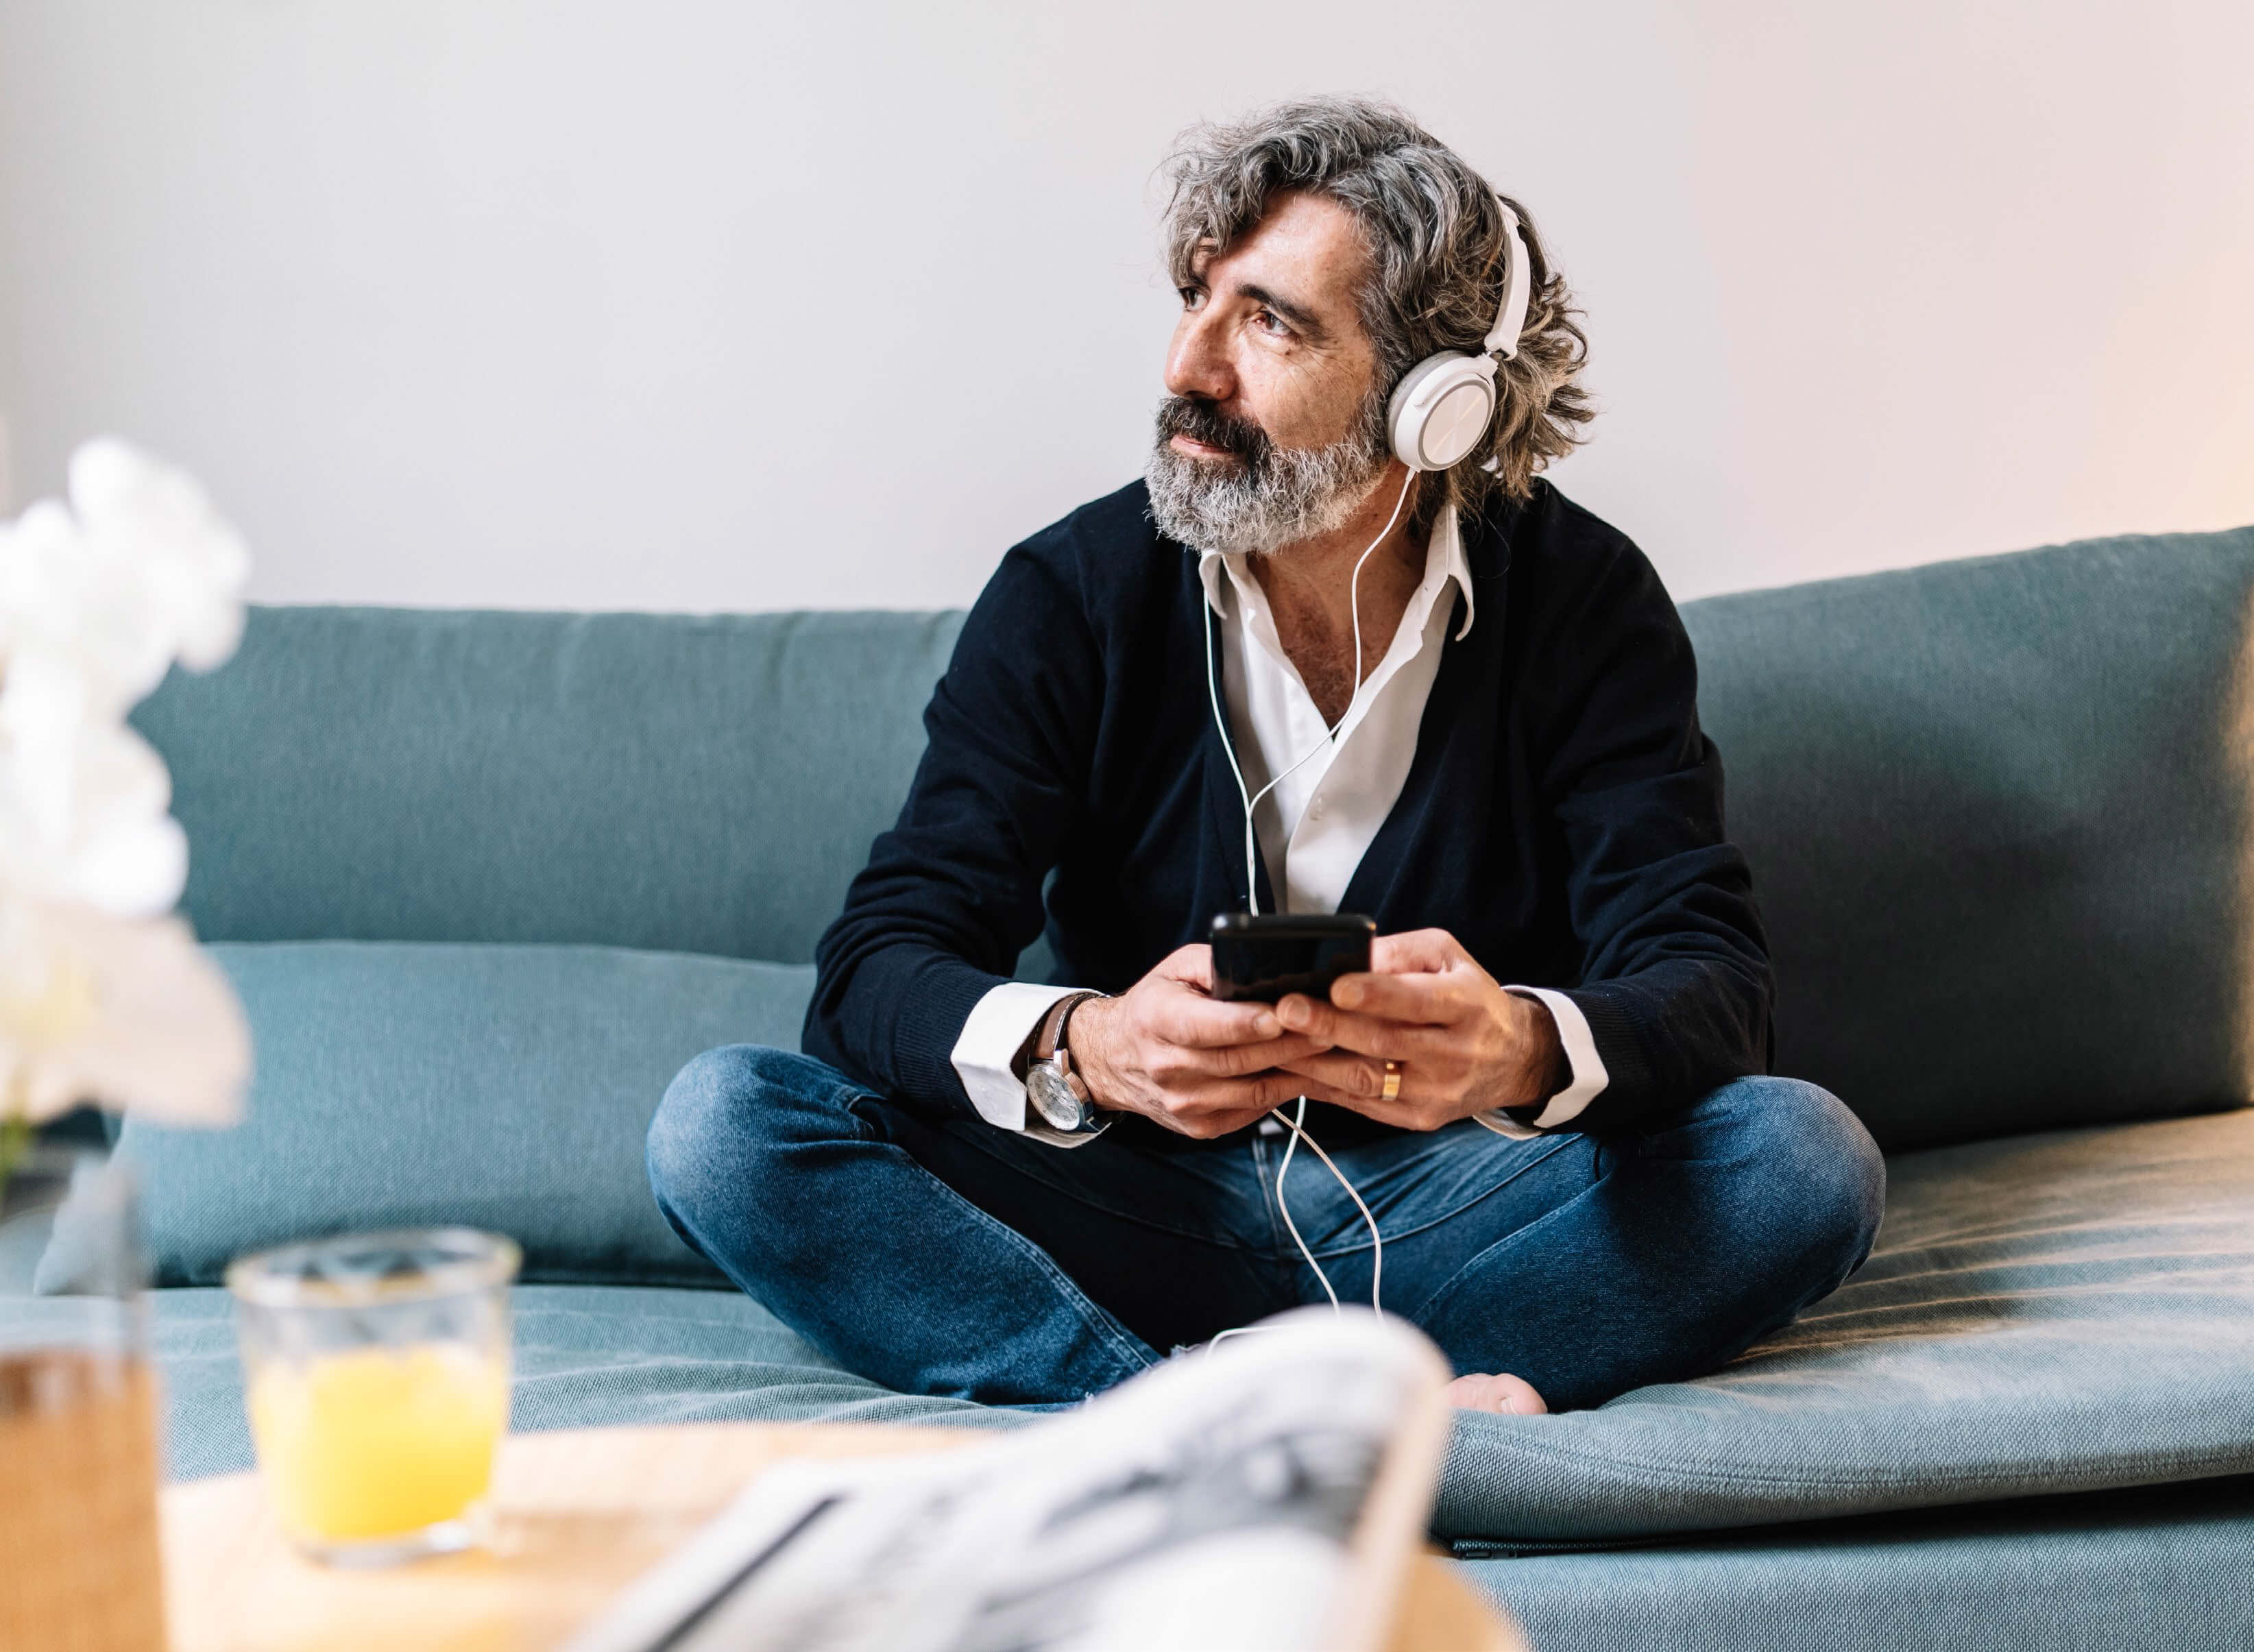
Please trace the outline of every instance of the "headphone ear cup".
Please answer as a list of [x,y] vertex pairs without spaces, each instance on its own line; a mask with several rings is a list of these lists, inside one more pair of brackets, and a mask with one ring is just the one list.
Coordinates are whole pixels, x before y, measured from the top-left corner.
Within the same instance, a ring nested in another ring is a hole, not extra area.
[[1394,456],[1414,472],[1443,471],[1463,460],[1476,447],[1494,414],[1496,399],[1492,358],[1474,358],[1458,352],[1444,352],[1425,359],[1405,374],[1389,401],[1388,426]]

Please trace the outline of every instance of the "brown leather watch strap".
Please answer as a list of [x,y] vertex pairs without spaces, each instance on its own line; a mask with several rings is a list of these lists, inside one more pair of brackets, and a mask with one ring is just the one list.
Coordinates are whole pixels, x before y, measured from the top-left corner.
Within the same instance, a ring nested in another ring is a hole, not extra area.
[[1060,998],[1052,1006],[1036,1029],[1031,1047],[1031,1059],[1037,1061],[1049,1059],[1064,1041],[1067,1026],[1074,1011],[1082,1004],[1102,994],[1090,990],[1073,993]]

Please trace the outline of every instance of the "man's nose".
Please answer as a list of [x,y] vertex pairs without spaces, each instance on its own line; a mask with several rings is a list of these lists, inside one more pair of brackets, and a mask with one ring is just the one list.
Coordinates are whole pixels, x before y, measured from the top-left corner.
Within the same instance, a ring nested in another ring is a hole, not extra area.
[[1184,316],[1176,331],[1166,363],[1165,383],[1170,394],[1179,396],[1194,396],[1215,402],[1225,402],[1236,388],[1234,374],[1208,312]]

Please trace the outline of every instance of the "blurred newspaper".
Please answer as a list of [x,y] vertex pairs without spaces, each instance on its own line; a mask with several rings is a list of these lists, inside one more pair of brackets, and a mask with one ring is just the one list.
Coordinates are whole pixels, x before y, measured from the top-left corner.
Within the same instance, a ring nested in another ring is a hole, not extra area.
[[1076,1410],[981,1446],[899,1458],[790,1461],[762,1474],[731,1508],[569,1646],[568,1652],[1145,1652],[1151,1648],[1229,1647],[1260,1652],[1368,1652],[1382,1644],[1408,1564],[1424,1532],[1447,1425],[1443,1361],[1415,1330],[1363,1311],[1299,1310],[1208,1351],[1179,1357]]

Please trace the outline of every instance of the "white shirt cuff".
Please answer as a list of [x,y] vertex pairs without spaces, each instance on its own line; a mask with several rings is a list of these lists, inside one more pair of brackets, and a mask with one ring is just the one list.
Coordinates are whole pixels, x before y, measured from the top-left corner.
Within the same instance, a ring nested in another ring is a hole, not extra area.
[[[951,1052],[950,1061],[979,1116],[990,1124],[1013,1132],[1026,1130],[1027,1098],[1024,1084],[1012,1068],[1016,1055],[1051,1007],[1077,988],[1010,981],[993,987],[974,1005]],[[1042,1125],[1040,1133],[1054,1135]]]
[[1560,1127],[1577,1116],[1606,1088],[1609,1081],[1583,1012],[1569,997],[1554,990],[1511,985],[1503,989],[1517,996],[1538,1001],[1550,1010],[1569,1064],[1571,1081],[1567,1088],[1554,1096],[1530,1124],[1518,1121],[1499,1109],[1473,1115],[1482,1125],[1513,1138],[1530,1138]]

